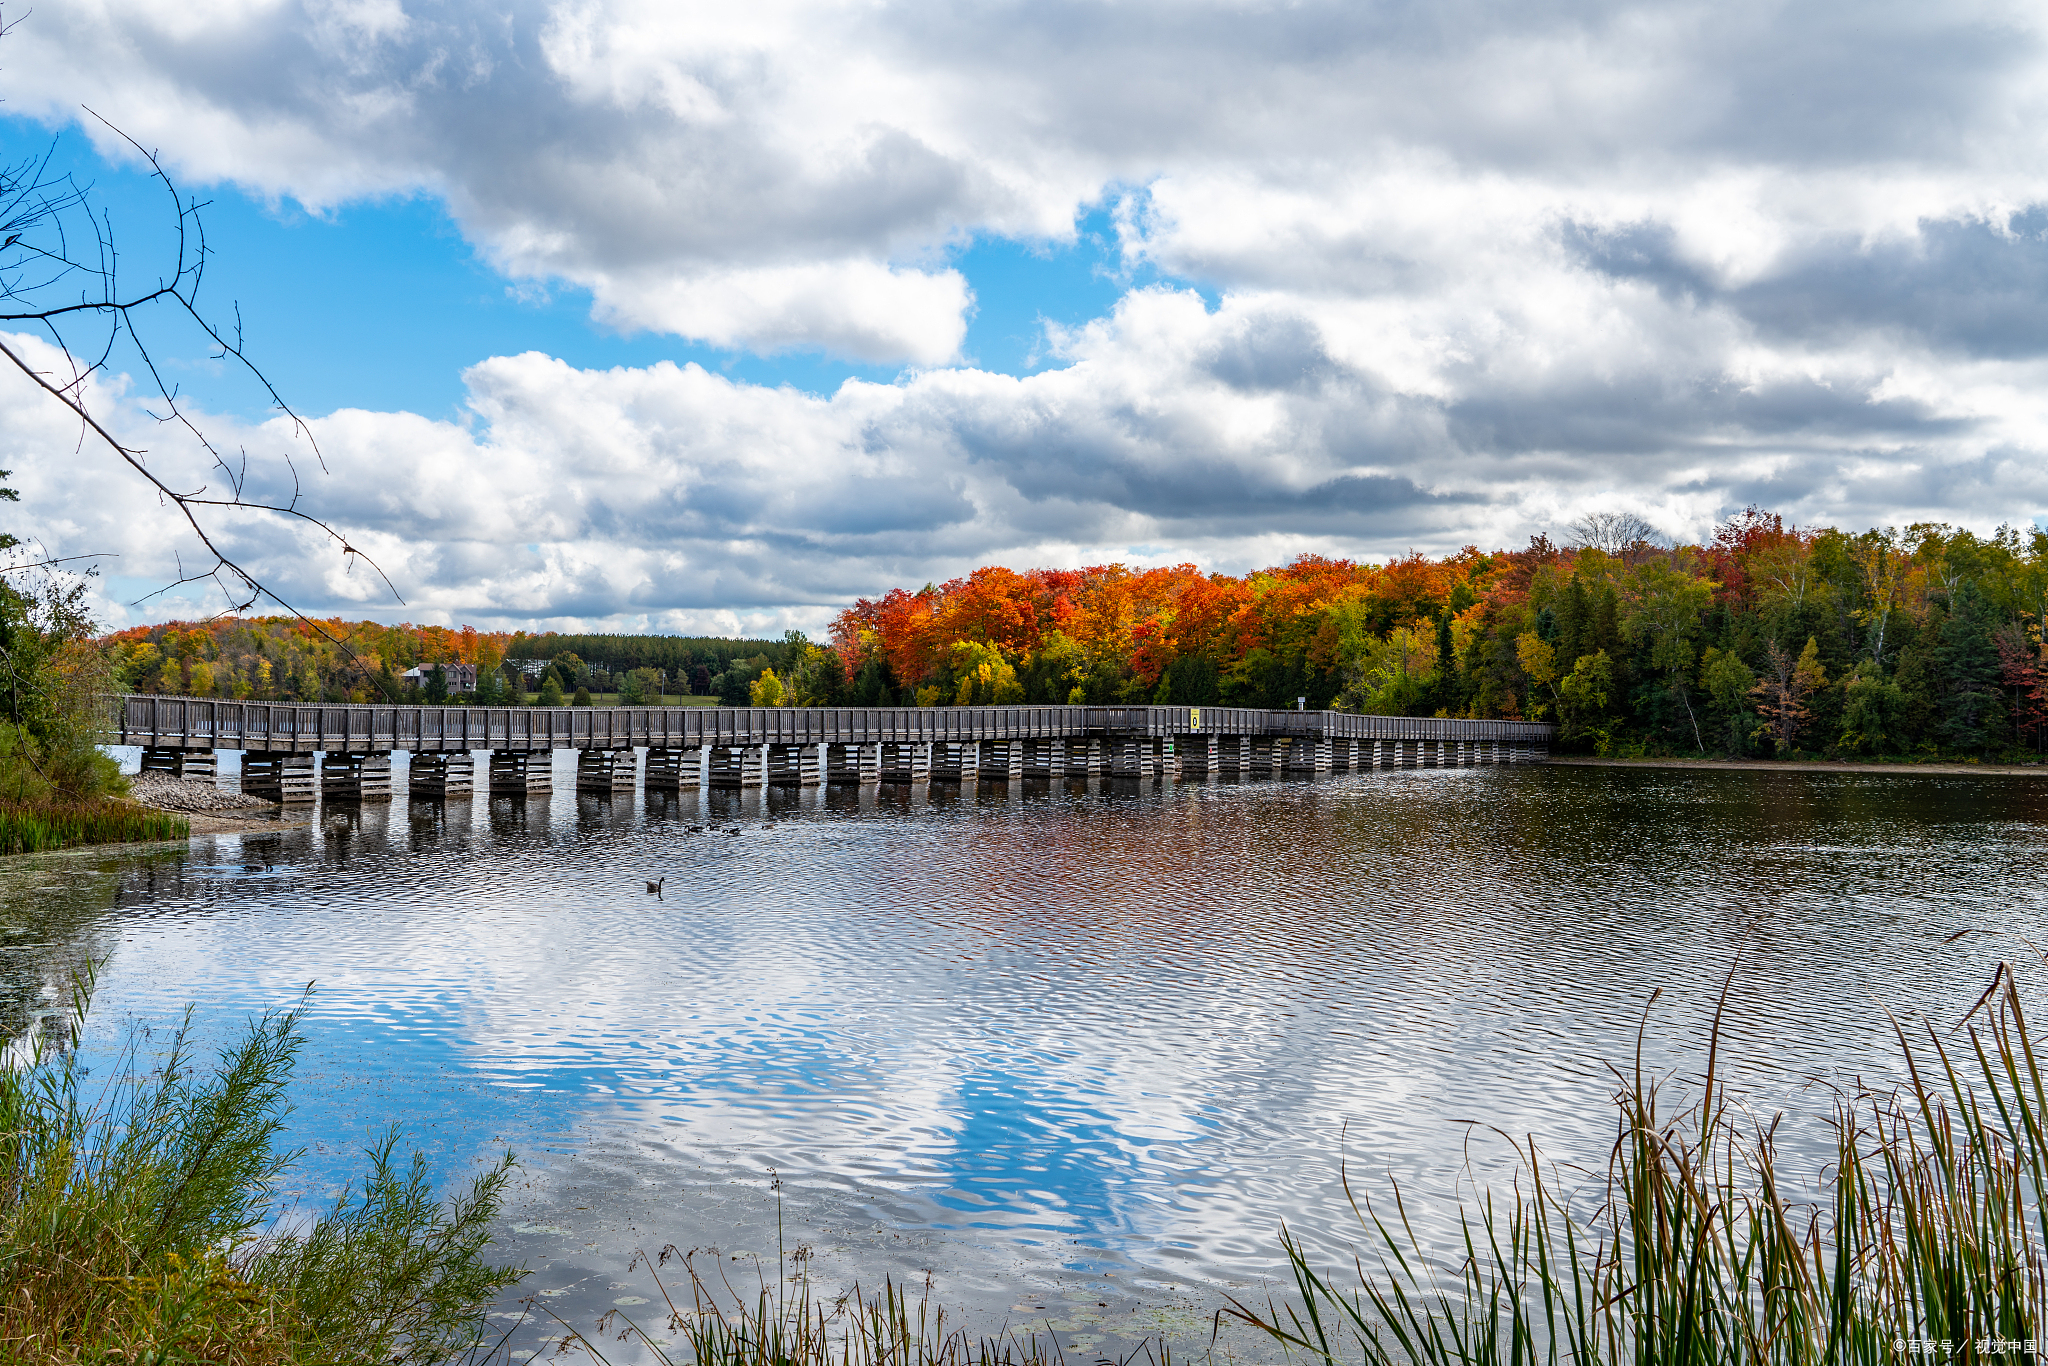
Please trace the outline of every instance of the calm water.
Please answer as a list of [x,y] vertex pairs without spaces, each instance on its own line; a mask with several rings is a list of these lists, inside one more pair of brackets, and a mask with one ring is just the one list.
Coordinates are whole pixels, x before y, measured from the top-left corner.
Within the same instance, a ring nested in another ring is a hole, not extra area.
[[526,1164],[504,1237],[550,1305],[577,1321],[652,1292],[633,1249],[714,1247],[740,1283],[778,1240],[811,1248],[827,1287],[932,1272],[937,1295],[985,1320],[1048,1321],[1083,1351],[1158,1329],[1205,1336],[1223,1294],[1263,1296],[1274,1283],[1281,1220],[1333,1253],[1356,1235],[1341,1198],[1341,1164],[1368,1190],[1398,1177],[1439,1230],[1448,1198],[1507,1171],[1506,1145],[1475,1124],[1536,1136],[1559,1161],[1599,1161],[1611,1132],[1609,1063],[1628,1059],[1651,991],[1650,1059],[1695,1078],[1715,995],[1741,945],[1729,1016],[1734,1084],[1759,1110],[1824,1111],[1822,1083],[1892,1075],[1884,1013],[1953,1023],[2004,958],[2048,942],[2048,783],[2037,779],[1549,768],[1097,790],[1039,784],[759,796],[468,801],[325,810],[309,831],[200,839],[178,856],[12,859],[1,873],[0,1000],[17,1030],[72,962],[104,955],[94,1046],[104,1051],[127,1019],[166,1021],[192,1001],[212,1036],[316,983],[293,1137],[309,1146],[306,1196],[323,1199],[354,1169],[358,1147],[396,1119],[450,1176],[509,1145]]

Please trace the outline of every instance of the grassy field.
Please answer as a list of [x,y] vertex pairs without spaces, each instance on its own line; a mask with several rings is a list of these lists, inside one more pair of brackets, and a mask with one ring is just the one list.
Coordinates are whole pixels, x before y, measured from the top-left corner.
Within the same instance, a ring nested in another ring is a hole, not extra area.
[[[719,700],[716,696],[665,695],[658,699],[651,699],[642,705],[671,707],[686,706],[718,706]],[[596,706],[625,706],[618,693],[592,693],[592,704]]]

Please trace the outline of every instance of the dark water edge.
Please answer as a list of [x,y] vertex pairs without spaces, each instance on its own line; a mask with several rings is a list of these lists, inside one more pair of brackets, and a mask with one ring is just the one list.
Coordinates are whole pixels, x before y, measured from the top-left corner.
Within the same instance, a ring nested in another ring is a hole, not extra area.
[[[1696,1078],[1712,1006],[1739,945],[1725,1050],[1736,1091],[1801,1123],[1826,1110],[1826,1088],[1893,1076],[1888,1020],[1953,1022],[2007,957],[2036,992],[2043,976],[2022,941],[2048,943],[2040,870],[2046,801],[2028,784],[1987,777],[1563,768],[1369,774],[1306,782],[1082,789],[1036,785],[597,801],[576,796],[329,810],[304,832],[196,839],[186,851],[16,859],[0,870],[0,1002],[11,1037],[50,1006],[69,969],[105,957],[94,1046],[104,1050],[125,1018],[166,1022],[191,1000],[216,1033],[318,981],[294,1132],[309,1148],[304,1195],[324,1199],[383,1123],[403,1121],[450,1177],[509,1143],[528,1164],[505,1235],[547,1302],[578,1323],[652,1289],[625,1267],[635,1247],[716,1247],[739,1285],[783,1242],[814,1249],[821,1284],[924,1276],[979,1323],[1048,1320],[1085,1353],[1161,1328],[1203,1343],[1223,1294],[1261,1295],[1280,1271],[1279,1220],[1334,1257],[1355,1239],[1340,1184],[1401,1180],[1442,1233],[1449,1200],[1509,1171],[1506,1134],[1536,1134],[1560,1161],[1596,1163],[1611,1132],[1608,1062],[1626,1060],[1651,991],[1650,1065]],[[713,821],[739,836],[683,833]],[[659,903],[640,883],[670,877]]]

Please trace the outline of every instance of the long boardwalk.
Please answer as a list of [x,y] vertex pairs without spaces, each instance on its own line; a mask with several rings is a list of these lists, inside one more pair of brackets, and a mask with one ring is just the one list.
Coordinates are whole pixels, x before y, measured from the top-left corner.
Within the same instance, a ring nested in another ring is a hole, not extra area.
[[119,699],[118,743],[142,747],[144,769],[212,777],[218,749],[244,751],[242,789],[286,802],[311,802],[316,794],[364,800],[389,799],[393,752],[410,752],[410,791],[422,797],[469,793],[478,786],[474,755],[488,752],[486,780],[492,794],[548,791],[552,784],[552,750],[577,750],[577,790],[684,789],[870,782],[924,782],[1109,777],[1149,782],[1169,776],[1244,775],[1299,776],[1367,768],[1440,767],[1538,762],[1546,758],[1555,727],[1530,723],[1234,708],[1025,706],[939,708],[490,707],[257,703],[129,694]]

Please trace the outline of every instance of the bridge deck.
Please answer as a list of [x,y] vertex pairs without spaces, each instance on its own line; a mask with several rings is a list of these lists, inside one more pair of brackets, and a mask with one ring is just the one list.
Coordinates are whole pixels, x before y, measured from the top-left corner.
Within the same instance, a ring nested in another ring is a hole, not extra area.
[[1547,747],[1556,732],[1552,725],[1503,721],[1397,717],[1237,708],[1021,706],[951,708],[493,707],[260,703],[150,695],[126,695],[118,699],[118,743],[149,748],[242,750],[261,753],[668,748],[786,744],[946,741],[1208,734],[1328,739],[1491,741]]

